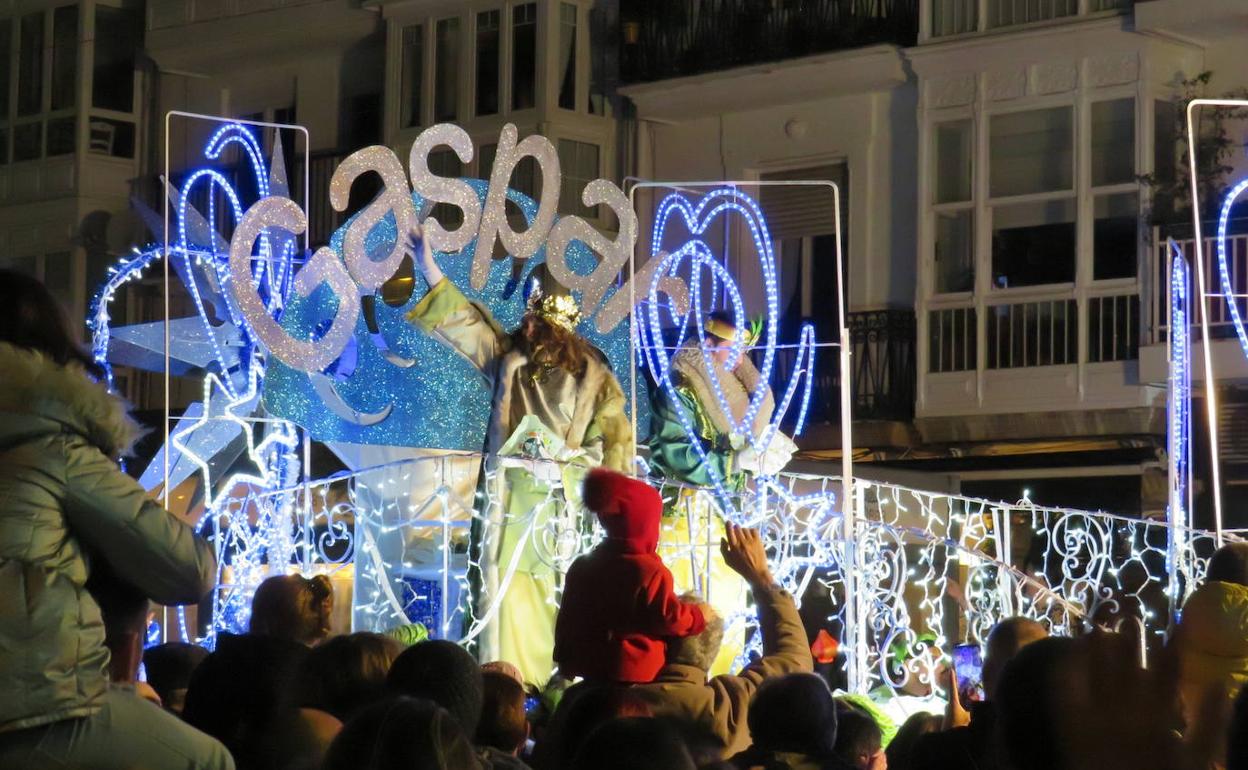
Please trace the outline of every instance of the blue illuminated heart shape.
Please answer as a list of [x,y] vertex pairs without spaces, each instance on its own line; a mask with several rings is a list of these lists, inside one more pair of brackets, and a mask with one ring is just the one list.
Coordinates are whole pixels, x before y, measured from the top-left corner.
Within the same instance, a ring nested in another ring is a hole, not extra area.
[[[731,371],[745,351],[742,330],[749,328],[739,288],[724,266],[717,260],[703,236],[720,217],[739,216],[752,236],[763,277],[766,295],[764,358],[758,384],[751,394],[749,406],[740,420],[734,420],[709,353],[702,344],[702,354],[721,408],[732,422],[734,431],[752,439],[754,418],[765,399],[774,359],[779,312],[776,291],[776,264],[770,236],[761,211],[754,199],[737,189],[725,187],[712,190],[695,205],[679,193],[670,194],[661,202],[655,218],[652,234],[652,259],[662,259],[661,268],[655,272],[650,289],[651,330],[656,344],[652,346],[655,375],[669,380],[670,358],[661,344],[657,344],[661,327],[657,297],[658,285],[662,277],[676,274],[689,261],[691,303],[685,315],[670,307],[670,318],[681,329],[689,329],[691,319],[697,340],[705,339],[701,308],[704,271],[710,274],[710,293],[713,297],[722,286],[728,297],[738,334],[726,369]],[[671,254],[657,254],[672,217],[678,217],[692,238]],[[682,419],[688,430],[692,423]]]

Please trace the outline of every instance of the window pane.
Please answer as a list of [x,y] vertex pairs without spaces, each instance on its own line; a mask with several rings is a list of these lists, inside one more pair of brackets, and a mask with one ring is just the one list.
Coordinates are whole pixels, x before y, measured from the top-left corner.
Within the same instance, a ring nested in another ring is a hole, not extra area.
[[423,73],[423,28],[420,24],[403,28],[402,69],[402,115],[404,128],[421,125]]
[[609,105],[606,92],[607,86],[608,55],[611,48],[609,42],[613,33],[608,24],[607,14],[604,9],[596,7],[590,10],[589,17],[591,39],[589,47],[590,57],[590,83],[589,110],[592,115],[607,115]]
[[[452,150],[442,150],[429,153],[428,162],[430,172],[441,177],[457,178],[462,176],[463,170],[462,163]],[[445,227],[449,229],[456,229],[463,221],[463,214],[461,209],[450,204],[441,203],[433,207],[431,214]]]
[[563,180],[560,195],[559,212],[594,218],[598,216],[597,207],[587,207],[583,204],[581,196],[585,186],[599,175],[599,149],[597,145],[571,140],[559,139],[558,151]]
[[477,13],[476,48],[476,85],[475,112],[477,116],[497,114],[499,107],[500,23],[502,13],[498,10]]
[[931,37],[938,37],[976,31],[978,24],[978,0],[933,0],[931,4]]
[[[63,6],[55,9],[53,23],[53,38],[51,110],[73,108],[75,100],[76,71],[78,38],[78,10],[76,6]],[[49,135],[49,147],[53,139]]]
[[993,27],[1022,24],[1053,19],[1076,14],[1078,10],[1078,0],[988,0],[988,26]]
[[1134,181],[1135,176],[1135,133],[1134,100],[1129,98],[1093,103],[1091,111],[1091,150],[1092,184],[1096,186]]
[[124,158],[135,158],[135,126],[131,122],[99,118],[91,118],[89,125],[88,151],[92,153]]
[[141,44],[140,16],[130,10],[96,5],[96,23],[92,104],[96,107],[130,113],[134,111],[134,87],[135,55]]
[[491,143],[482,145],[477,155],[478,170],[477,177],[486,180],[490,179],[497,150],[497,144]]
[[436,56],[435,71],[435,90],[434,119],[439,122],[456,120],[458,113],[458,97],[459,25],[458,18],[451,18],[437,21],[435,51]]
[[1057,107],[1046,109],[992,116],[990,120],[990,196],[995,197],[1073,189],[1073,154],[1072,107]]
[[1073,198],[1054,201],[1000,206],[993,208],[992,260],[994,285],[999,288],[1073,282],[1075,277],[1076,247],[1076,206]]
[[936,214],[935,277],[935,293],[945,293],[971,291],[974,287],[974,255],[973,212],[968,210],[943,213]]
[[576,57],[577,9],[575,5],[568,3],[560,3],[560,32],[559,65],[561,74],[559,104],[561,108],[572,110],[576,109]]
[[11,60],[13,23],[11,19],[2,19],[0,23],[0,121],[7,121],[9,117],[9,87],[11,80]]
[[38,114],[42,109],[43,57],[44,43],[44,13],[40,11],[23,16],[20,23],[18,91],[17,96],[17,114],[22,115]]
[[1176,178],[1176,170],[1178,162],[1179,121],[1183,119],[1175,103],[1168,100],[1156,100],[1154,104],[1154,174],[1161,185],[1173,183]]
[[534,2],[517,6],[513,9],[512,54],[512,110],[532,109],[536,103],[536,32],[537,6]]
[[43,126],[42,122],[20,124],[14,128],[14,144],[13,155],[14,161],[21,161],[38,159],[42,157],[42,132]]
[[972,177],[973,139],[972,121],[968,119],[938,124],[935,131],[935,186],[937,203],[970,201],[972,196]]
[[76,136],[76,119],[70,116],[49,120],[47,124],[47,153],[48,157],[71,154],[75,152]]
[[514,170],[510,184],[510,188],[522,193],[537,201],[540,197],[542,189],[542,177],[539,165],[532,156],[524,156],[517,164]]
[[1134,278],[1137,273],[1137,253],[1139,218],[1138,194],[1132,193],[1117,194],[1097,196],[1094,202],[1094,279]]

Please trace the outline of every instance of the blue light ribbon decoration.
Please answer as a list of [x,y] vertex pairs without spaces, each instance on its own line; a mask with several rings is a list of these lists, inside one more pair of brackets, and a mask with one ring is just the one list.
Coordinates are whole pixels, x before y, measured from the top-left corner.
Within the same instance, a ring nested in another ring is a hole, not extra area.
[[[798,434],[804,426],[812,387],[816,343],[812,324],[803,325],[798,340],[794,373],[762,436],[754,435],[753,422],[767,395],[776,353],[779,322],[777,269],[771,238],[762,211],[754,199],[734,186],[710,190],[695,206],[681,193],[669,193],[658,206],[652,234],[652,259],[662,260],[651,280],[647,297],[648,340],[642,340],[648,368],[670,399],[690,442],[706,467],[724,511],[736,510],[723,479],[708,458],[699,433],[677,394],[671,371],[671,360],[664,342],[664,308],[668,322],[683,331],[692,327],[695,340],[704,341],[705,296],[725,295],[737,331],[725,369],[731,371],[746,351],[743,331],[749,326],[740,289],[730,273],[718,260],[702,236],[719,217],[739,216],[751,234],[764,283],[766,311],[759,382],[751,395],[746,413],[732,425],[760,457],[764,456],[791,406],[799,386],[803,389],[796,429]],[[779,498],[787,505],[815,508],[821,519],[830,512],[833,501],[830,492],[797,497],[766,474],[756,478],[756,487],[763,503],[769,495]],[[690,280],[690,303],[683,314],[671,303],[661,302],[659,296],[662,279],[687,270]],[[671,218],[679,215],[691,238],[669,255],[658,253]],[[706,344],[700,343],[701,352],[715,395],[724,414],[732,415]],[[710,292],[703,291],[704,273],[709,276]]]

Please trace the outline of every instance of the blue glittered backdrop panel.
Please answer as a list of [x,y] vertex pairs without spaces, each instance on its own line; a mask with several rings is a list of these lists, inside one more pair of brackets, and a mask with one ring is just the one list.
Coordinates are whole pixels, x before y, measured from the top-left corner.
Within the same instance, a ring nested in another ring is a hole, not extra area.
[[[373,340],[362,316],[358,321],[353,344],[358,361],[351,376],[335,381],[337,393],[352,410],[372,414],[391,408],[387,417],[374,425],[361,425],[341,417],[323,403],[307,374],[270,359],[266,376],[264,402],[270,412],[306,428],[315,440],[367,444],[478,451],[483,447],[492,397],[481,374],[457,354],[406,321],[405,316],[428,290],[417,272],[417,289],[407,304],[397,308],[376,302],[378,327],[392,353],[416,362],[406,369],[388,361]],[[475,240],[458,253],[437,255],[443,272],[469,297],[487,306],[504,329],[515,329],[524,313],[522,282],[546,257],[545,246],[520,266],[519,283],[513,276],[513,259],[493,260],[486,286],[479,292],[470,288],[469,271],[477,244]],[[304,299],[293,294],[280,323],[294,337],[306,339],[324,329],[332,317],[336,301],[324,285]],[[629,363],[629,329],[627,319],[606,335],[598,332],[591,319],[584,320],[577,331],[606,354],[623,387],[627,390]],[[365,242],[370,254],[391,248],[397,235],[392,214],[372,229]],[[590,273],[598,263],[596,255],[584,244],[575,240],[566,251],[568,267],[579,273]],[[521,209],[529,223],[535,219],[537,204],[525,195],[510,189],[506,195]],[[646,436],[650,404],[640,397],[639,442]],[[341,257],[344,237],[353,220],[349,220],[334,234],[330,245]],[[480,180],[468,180],[484,204],[488,184]],[[421,195],[412,193],[418,212],[426,205]]]

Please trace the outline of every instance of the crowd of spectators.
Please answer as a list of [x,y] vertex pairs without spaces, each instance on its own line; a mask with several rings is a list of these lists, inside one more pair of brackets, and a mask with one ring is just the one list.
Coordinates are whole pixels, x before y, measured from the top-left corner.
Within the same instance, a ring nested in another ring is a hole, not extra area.
[[982,701],[962,703],[955,669],[907,697],[928,704],[937,690],[949,693],[944,711],[916,711],[897,726],[868,698],[833,691],[824,665],[818,669],[794,598],[774,582],[758,531],[729,526],[721,548],[725,563],[750,585],[762,650],[734,674],[709,675],[724,638],[724,620],[696,596],[680,597],[684,635],[648,643],[647,655],[662,654],[656,674],[647,682],[598,680],[526,682],[506,660],[481,664],[464,647],[408,627],[388,633],[333,633],[333,589],[326,577],[274,576],[256,590],[247,633],[217,635],[213,651],[179,641],[144,648],[150,602],[172,605],[198,603],[218,579],[213,549],[192,528],[156,504],[114,461],[136,437],[124,407],[94,382],[100,372],[76,346],[47,289],[30,278],[0,273],[0,527],[0,768],[192,768],[208,770],[490,770],[612,770],[616,768],[751,770],[1083,770],[1248,770],[1248,543],[1228,543],[1213,556],[1205,582],[1191,596],[1168,642],[1143,666],[1141,640],[1130,632],[1052,638],[1038,620],[1008,618],[986,637]]

